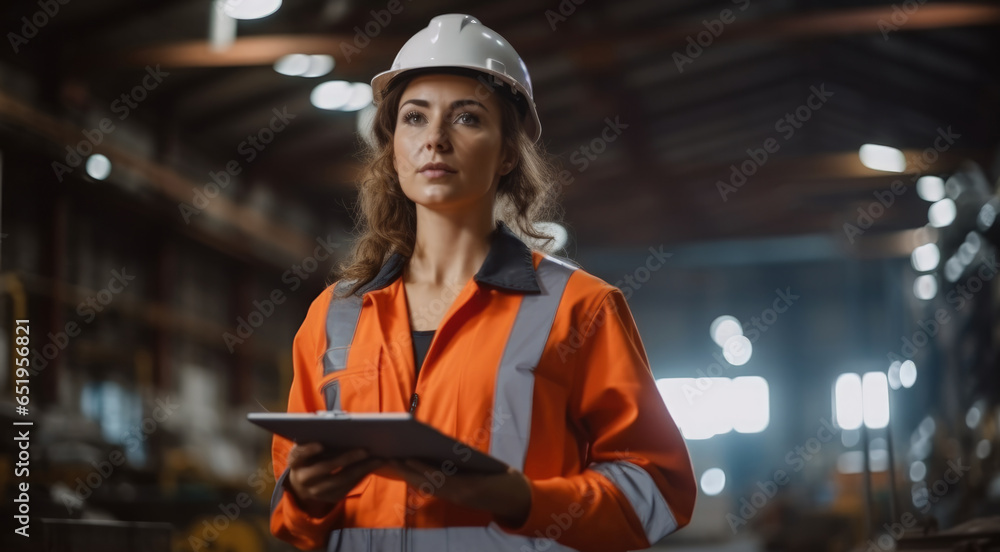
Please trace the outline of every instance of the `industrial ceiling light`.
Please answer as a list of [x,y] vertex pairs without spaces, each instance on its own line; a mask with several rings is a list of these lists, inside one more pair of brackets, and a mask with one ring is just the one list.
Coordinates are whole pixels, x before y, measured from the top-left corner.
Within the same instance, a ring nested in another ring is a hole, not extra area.
[[945,186],[944,181],[941,177],[930,175],[920,177],[917,181],[916,186],[918,195],[923,199],[932,203],[942,200],[945,196]]
[[909,388],[913,386],[917,377],[917,370],[915,364],[912,360],[907,360],[902,362],[900,369],[900,379],[901,383],[904,388]]
[[372,104],[372,90],[370,85],[366,83],[352,83],[345,81],[329,81],[317,85],[313,90],[310,96],[311,101],[314,106],[321,109],[347,111],[358,111]]
[[310,78],[322,76],[327,74],[334,68],[335,62],[334,58],[332,56],[323,54],[314,54],[310,56],[308,69],[300,76]]
[[703,493],[709,496],[714,496],[720,494],[725,487],[726,478],[725,473],[722,469],[713,467],[705,471],[702,475],[700,482]]
[[222,8],[225,14],[235,19],[249,20],[262,18],[272,14],[279,9],[282,3],[281,0],[219,0],[222,4]]
[[940,261],[940,250],[936,244],[931,243],[920,246],[914,249],[911,255],[911,262],[914,269],[919,272],[928,272],[934,270],[938,265]]
[[957,215],[957,208],[954,200],[950,198],[945,198],[932,204],[928,210],[928,220],[931,225],[935,227],[940,228],[950,225],[955,219]]
[[876,170],[899,173],[904,171],[906,167],[906,162],[904,154],[898,149],[888,146],[872,144],[863,144],[859,150],[859,156],[862,164],[867,167]]
[[742,325],[736,317],[729,315],[721,315],[713,320],[710,326],[710,334],[714,342],[722,348],[731,337],[743,335]]
[[915,278],[913,288],[914,295],[919,299],[924,300],[928,300],[932,299],[936,296],[938,289],[937,280],[933,274],[924,274]]
[[366,83],[353,83],[351,89],[351,94],[348,100],[340,109],[344,111],[358,111],[371,104],[373,99],[373,92],[371,86]]
[[351,83],[344,81],[329,81],[320,84],[315,87],[311,93],[310,98],[312,104],[317,108],[331,110],[339,110],[350,101],[352,94],[352,88]]
[[306,54],[296,53],[283,56],[276,61],[274,65],[275,71],[281,74],[292,76],[299,76],[303,75],[308,71],[310,63],[310,56]]
[[110,160],[105,156],[101,154],[92,154],[87,160],[85,167],[86,173],[93,178],[97,180],[104,180],[109,176],[112,166]]
[[742,335],[738,335],[728,338],[723,347],[723,355],[726,361],[734,366],[740,366],[746,364],[749,360],[752,354],[752,342],[746,337]]
[[283,56],[276,61],[274,67],[275,71],[282,74],[291,76],[312,77],[317,77],[322,76],[330,72],[333,68],[335,64],[333,57],[328,55],[318,54],[311,55],[296,53]]

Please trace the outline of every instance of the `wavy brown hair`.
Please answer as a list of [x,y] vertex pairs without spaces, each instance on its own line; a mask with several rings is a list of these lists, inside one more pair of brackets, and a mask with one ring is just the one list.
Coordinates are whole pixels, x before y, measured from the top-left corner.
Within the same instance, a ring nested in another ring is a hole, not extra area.
[[497,93],[501,107],[502,148],[517,153],[517,162],[514,168],[499,179],[494,202],[494,217],[504,222],[532,248],[547,252],[555,238],[540,232],[534,225],[540,221],[555,221],[561,218],[561,210],[557,201],[559,190],[557,166],[550,155],[527,136],[521,122],[525,108],[523,94],[516,98],[503,86],[494,87],[486,75],[473,70],[436,68],[422,71],[411,71],[393,81],[384,93],[374,116],[371,142],[364,142],[361,157],[363,165],[359,178],[359,196],[354,208],[357,238],[350,256],[331,271],[328,277],[329,284],[337,279],[354,280],[346,293],[353,294],[373,279],[390,256],[397,252],[408,258],[412,255],[416,234],[416,205],[403,192],[393,162],[394,157],[393,140],[401,97],[408,83],[419,74],[432,73],[459,74],[480,80],[481,85],[477,90],[488,94]]

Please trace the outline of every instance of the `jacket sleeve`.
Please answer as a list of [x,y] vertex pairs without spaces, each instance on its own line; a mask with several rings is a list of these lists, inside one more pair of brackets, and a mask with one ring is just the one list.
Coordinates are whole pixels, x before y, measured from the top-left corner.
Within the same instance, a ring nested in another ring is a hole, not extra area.
[[[284,487],[288,474],[288,454],[295,443],[275,433],[272,443],[272,460],[276,483],[271,503],[270,531],[274,536],[303,550],[324,549],[331,530],[343,522],[343,503],[338,504],[325,516],[316,519],[304,512],[296,502],[293,494]],[[330,297],[329,292],[331,288],[327,288],[311,305],[304,321],[297,332],[293,341],[293,378],[289,394],[287,412],[311,412],[327,409],[319,394],[317,385],[322,373],[318,366],[318,356],[325,345],[325,319]]]
[[589,437],[588,467],[580,474],[540,480],[530,480],[531,506],[527,520],[519,527],[512,527],[497,519],[498,525],[506,531],[527,536],[553,538],[561,544],[580,550],[631,550],[647,548],[668,534],[688,524],[693,511],[697,489],[687,448],[657,389],[639,334],[622,292],[615,287],[604,296],[583,332],[584,343],[565,359],[576,373],[570,403],[571,415],[580,422]]

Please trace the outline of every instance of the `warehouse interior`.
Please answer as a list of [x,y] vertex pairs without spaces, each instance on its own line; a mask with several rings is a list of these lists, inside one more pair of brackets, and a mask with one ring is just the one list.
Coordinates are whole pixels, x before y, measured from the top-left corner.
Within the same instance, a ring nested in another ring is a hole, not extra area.
[[[547,225],[560,244],[556,253],[623,290],[642,338],[657,386],[687,442],[699,487],[693,521],[649,550],[1000,550],[1000,290],[996,252],[1000,242],[1000,6],[993,2],[760,0],[574,0],[483,2],[460,0],[25,0],[0,5],[0,198],[0,416],[9,430],[0,447],[2,550],[294,551],[269,533],[271,435],[246,421],[248,412],[285,411],[292,378],[292,343],[311,301],[331,282],[329,271],[351,251],[361,147],[372,119],[370,79],[389,68],[398,49],[436,14],[471,14],[514,45],[530,72],[542,130],[539,145],[559,161],[562,218]],[[18,473],[24,454],[16,436],[31,420],[30,475]],[[31,538],[14,531],[30,508]],[[31,377],[18,376],[21,357],[30,358]],[[30,481],[30,502],[16,500]],[[28,320],[31,341],[19,339]]]

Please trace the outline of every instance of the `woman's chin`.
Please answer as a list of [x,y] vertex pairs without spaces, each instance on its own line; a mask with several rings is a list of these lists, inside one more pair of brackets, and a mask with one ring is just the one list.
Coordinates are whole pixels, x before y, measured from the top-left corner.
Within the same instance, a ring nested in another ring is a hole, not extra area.
[[455,202],[457,198],[454,187],[449,185],[433,183],[428,183],[418,192],[419,200],[415,202],[428,207],[439,206],[445,206]]
[[474,191],[451,183],[423,183],[411,194],[407,194],[410,199],[419,205],[432,210],[445,211],[459,209],[466,209],[481,199],[481,196]]
[[452,201],[430,201],[426,200],[416,203],[420,206],[431,211],[442,212],[448,212],[460,210],[460,206]]

